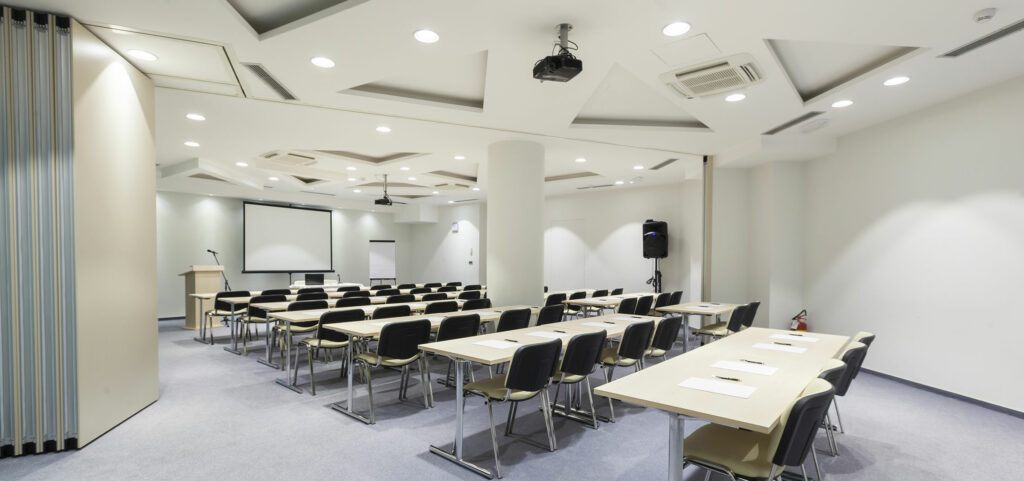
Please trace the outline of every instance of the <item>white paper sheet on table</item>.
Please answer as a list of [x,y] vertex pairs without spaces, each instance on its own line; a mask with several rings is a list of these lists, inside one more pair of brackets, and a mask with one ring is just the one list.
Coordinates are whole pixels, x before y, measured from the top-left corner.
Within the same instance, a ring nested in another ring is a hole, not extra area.
[[773,339],[788,341],[807,342],[817,342],[818,338],[799,335],[785,334],[774,334],[769,337]]
[[485,316],[498,315],[498,312],[494,311],[481,311],[475,313],[481,316]]
[[602,322],[583,322],[582,325],[594,327],[607,328],[615,324],[604,323]]
[[371,323],[371,325],[378,326],[384,326],[388,324],[390,324],[390,322],[373,322],[375,323]]
[[426,318],[432,323],[438,323],[442,322],[445,318],[444,316],[431,316]]
[[679,384],[679,386],[693,389],[747,399],[755,392],[757,388],[752,386],[748,386],[731,381],[719,381],[710,379],[691,377]]
[[779,368],[767,366],[743,362],[729,361],[718,361],[713,364],[712,367],[736,371],[752,373],[761,375],[772,376]]
[[482,341],[474,342],[474,344],[498,349],[506,349],[519,346],[519,344],[511,342],[499,340],[486,340]]
[[789,346],[777,344],[757,343],[753,347],[757,349],[772,350],[795,353],[803,353],[808,349],[801,347]]
[[626,316],[618,316],[613,318],[614,320],[630,322],[640,322],[647,321],[648,319]]
[[547,331],[540,331],[536,332],[527,333],[526,335],[545,338],[550,339],[561,339],[572,335],[568,333],[559,333]]

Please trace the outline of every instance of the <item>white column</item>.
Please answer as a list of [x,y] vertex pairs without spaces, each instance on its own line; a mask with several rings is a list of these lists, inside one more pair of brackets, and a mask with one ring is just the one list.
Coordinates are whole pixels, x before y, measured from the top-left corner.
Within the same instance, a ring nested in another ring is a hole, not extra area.
[[538,143],[525,141],[501,141],[489,146],[486,183],[487,192],[486,227],[486,283],[489,297],[495,306],[520,304],[539,305],[543,297],[543,263],[544,147]]

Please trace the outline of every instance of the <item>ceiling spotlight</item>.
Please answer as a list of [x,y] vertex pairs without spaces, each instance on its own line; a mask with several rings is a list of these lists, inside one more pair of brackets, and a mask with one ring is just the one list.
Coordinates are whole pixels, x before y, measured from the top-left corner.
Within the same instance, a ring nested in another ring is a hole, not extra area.
[[268,180],[273,181],[277,181],[280,179],[277,177],[269,177]]
[[734,93],[725,97],[725,101],[730,102],[736,102],[744,100],[746,98],[745,94],[739,93]]
[[328,58],[324,57],[315,57],[310,60],[312,64],[318,67],[323,68],[333,68],[335,65],[334,61]]
[[439,191],[433,191],[432,194],[434,195],[438,195],[439,193]]
[[157,56],[147,51],[143,50],[133,49],[127,51],[128,55],[138,60],[147,61],[155,61],[159,58]]
[[185,141],[184,144],[185,146],[192,147],[198,147],[201,145],[197,142],[193,141]]
[[473,187],[472,190],[475,191],[480,191],[480,188],[478,187]]
[[583,163],[587,162],[587,159],[582,157],[578,158],[576,158],[575,161],[577,163]]
[[463,155],[457,155],[453,157],[455,158],[453,159],[458,160],[464,160],[466,157]]
[[350,171],[354,171],[358,169],[357,168],[352,166],[348,166],[350,167],[346,167],[346,170]]
[[386,126],[379,126],[374,129],[378,132],[383,133],[387,133],[391,132],[391,128]]
[[186,113],[186,118],[191,120],[198,121],[202,121],[206,120],[205,116],[202,115],[197,113],[188,113],[187,115]]
[[356,193],[360,193],[363,192],[359,189],[354,189],[353,192]]
[[834,108],[844,108],[849,106],[853,104],[853,101],[845,99],[844,100],[840,100],[833,103],[832,106]]
[[633,170],[643,170],[644,168],[644,166],[642,165],[634,165],[633,168]]
[[456,201],[450,200],[446,203],[450,204],[454,204],[455,202]]
[[245,162],[236,162],[235,165],[239,167],[248,167],[249,164]]
[[347,180],[351,182],[356,181],[357,179],[353,177],[349,177]]
[[691,25],[686,22],[678,21],[669,24],[662,28],[662,33],[667,36],[672,37],[680,36],[686,33],[691,29]]
[[618,180],[613,183],[616,185],[623,185],[624,183],[624,181],[620,180]]
[[409,171],[410,169],[409,167],[405,166],[399,168],[401,169],[399,170],[404,171]]
[[435,43],[440,40],[439,34],[431,30],[427,29],[421,29],[414,32],[414,38],[418,41],[422,43],[430,44]]
[[411,181],[415,181],[416,179],[416,177],[408,177],[408,180]]
[[906,76],[898,76],[889,79],[883,82],[883,86],[896,86],[904,84],[908,82],[910,78]]

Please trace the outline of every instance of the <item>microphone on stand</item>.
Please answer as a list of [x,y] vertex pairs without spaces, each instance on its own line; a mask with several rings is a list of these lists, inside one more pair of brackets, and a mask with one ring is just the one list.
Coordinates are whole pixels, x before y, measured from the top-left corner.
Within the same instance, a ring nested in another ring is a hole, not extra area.
[[219,254],[219,253],[210,249],[205,250],[209,253],[216,254],[214,255]]

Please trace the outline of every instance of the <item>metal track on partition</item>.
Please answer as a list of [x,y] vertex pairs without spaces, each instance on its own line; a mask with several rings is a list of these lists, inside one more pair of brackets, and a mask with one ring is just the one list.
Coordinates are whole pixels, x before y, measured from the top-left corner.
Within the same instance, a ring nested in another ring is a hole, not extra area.
[[78,436],[75,331],[75,297],[72,140],[71,32],[69,18],[0,6],[0,457],[75,448]]

